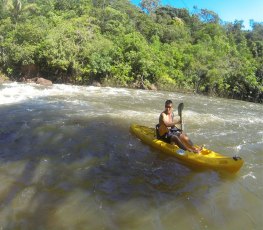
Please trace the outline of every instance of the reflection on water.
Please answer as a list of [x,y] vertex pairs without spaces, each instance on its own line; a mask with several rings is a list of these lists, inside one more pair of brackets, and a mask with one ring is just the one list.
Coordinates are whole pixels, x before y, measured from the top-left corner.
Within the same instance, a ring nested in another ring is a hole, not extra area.
[[[260,229],[262,224],[263,197],[262,158],[263,136],[262,105],[236,101],[210,98],[165,92],[152,92],[137,90],[56,85],[46,88],[33,85],[16,84],[12,83],[0,86],[0,219],[0,228],[5,229],[223,229]],[[163,102],[168,98],[173,99],[175,104],[183,101],[185,105],[184,116],[186,130],[196,143],[204,143],[210,148],[230,156],[236,154],[244,158],[245,164],[237,175],[226,175],[211,171],[197,171],[183,165],[176,159],[165,155],[143,144],[129,132],[129,125],[134,122],[151,126],[156,123],[159,113],[163,108]]]

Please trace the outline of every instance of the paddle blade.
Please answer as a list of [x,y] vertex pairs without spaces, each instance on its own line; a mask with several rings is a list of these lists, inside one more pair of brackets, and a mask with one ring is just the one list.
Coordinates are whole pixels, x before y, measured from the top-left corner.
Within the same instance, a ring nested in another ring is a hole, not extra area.
[[178,106],[178,114],[181,118],[182,114],[182,111],[184,107],[184,104],[182,103],[181,102]]

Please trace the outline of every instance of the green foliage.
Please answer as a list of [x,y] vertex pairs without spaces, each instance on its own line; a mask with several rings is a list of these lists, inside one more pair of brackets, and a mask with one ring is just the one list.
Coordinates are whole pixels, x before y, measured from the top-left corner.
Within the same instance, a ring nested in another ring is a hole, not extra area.
[[166,90],[175,91],[173,90],[178,89],[178,87],[175,80],[170,77],[169,75],[165,74],[161,75],[160,75],[156,82],[157,86],[162,90]]
[[41,75],[55,82],[68,82],[80,84],[91,84],[94,80],[106,85],[127,87],[138,84],[146,87],[153,84],[164,90],[193,90],[199,93],[259,102],[263,102],[263,24],[251,21],[252,31],[243,31],[243,21],[237,21],[223,25],[218,15],[211,10],[194,8],[196,13],[192,14],[186,9],[179,9],[168,6],[159,6],[160,1],[141,1],[142,10],[131,4],[129,0],[50,0],[46,1],[38,0],[6,0],[0,2],[0,71],[4,74],[17,80],[24,75],[23,68],[28,65],[36,67]]

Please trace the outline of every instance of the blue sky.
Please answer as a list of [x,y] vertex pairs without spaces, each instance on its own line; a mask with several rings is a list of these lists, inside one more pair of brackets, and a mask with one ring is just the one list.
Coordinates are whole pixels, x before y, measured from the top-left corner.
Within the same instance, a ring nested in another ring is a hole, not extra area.
[[[187,8],[191,13],[193,10],[193,6],[197,6],[199,10],[200,9],[206,9],[211,10],[218,14],[220,18],[224,21],[230,22],[234,22],[236,20],[243,20],[244,22],[245,29],[249,29],[249,20],[252,19],[257,22],[263,22],[263,0],[161,0],[162,5],[170,5],[177,8]],[[135,4],[139,4],[140,0],[129,0]]]

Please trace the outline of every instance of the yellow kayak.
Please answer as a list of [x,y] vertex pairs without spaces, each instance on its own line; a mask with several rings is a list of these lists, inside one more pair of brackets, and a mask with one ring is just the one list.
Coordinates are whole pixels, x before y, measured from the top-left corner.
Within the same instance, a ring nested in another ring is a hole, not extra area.
[[244,162],[240,157],[230,157],[222,155],[211,150],[205,148],[199,153],[195,153],[187,151],[182,150],[176,145],[172,145],[165,142],[156,138],[155,129],[135,124],[132,124],[130,128],[132,133],[133,133],[140,139],[145,143],[155,148],[160,150],[165,153],[176,157],[181,160],[185,164],[200,169],[210,169],[229,172],[230,173],[236,173],[242,166]]

